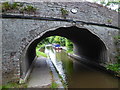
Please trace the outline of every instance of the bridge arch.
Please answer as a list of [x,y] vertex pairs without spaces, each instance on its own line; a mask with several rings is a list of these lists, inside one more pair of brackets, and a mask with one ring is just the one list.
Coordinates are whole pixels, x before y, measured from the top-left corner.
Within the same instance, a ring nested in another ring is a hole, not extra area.
[[35,49],[38,43],[42,40],[47,37],[56,35],[59,36],[65,37],[69,39],[73,42],[74,48],[74,53],[82,58],[88,59],[92,61],[93,62],[99,63],[108,61],[107,54],[108,56],[107,52],[107,48],[104,42],[104,41],[100,40],[102,39],[100,38],[92,32],[86,28],[74,26],[69,26],[71,27],[60,27],[52,29],[47,30],[41,33],[36,37],[29,43],[24,51],[24,52],[21,58],[22,62],[20,63],[21,69],[21,76],[22,78],[26,78],[27,74],[30,72],[29,69],[31,66],[36,56],[36,51]]

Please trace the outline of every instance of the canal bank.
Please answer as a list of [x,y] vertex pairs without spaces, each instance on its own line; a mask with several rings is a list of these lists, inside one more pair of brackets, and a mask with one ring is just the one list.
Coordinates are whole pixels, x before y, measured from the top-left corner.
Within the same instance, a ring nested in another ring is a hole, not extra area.
[[120,79],[120,77],[117,72],[107,69],[105,64],[99,64],[91,61],[84,58],[82,58],[79,56],[75,54],[68,53],[68,57],[69,56],[79,61],[80,62],[84,63],[85,64],[93,67],[98,68],[114,76]]
[[74,59],[79,61],[80,62],[84,63],[84,64],[98,68],[110,74],[116,76],[114,77],[120,78],[120,74],[119,73],[114,71],[107,68],[107,64],[103,63],[97,63],[93,61],[79,56],[73,53],[74,52],[70,53],[68,52],[66,47],[62,47],[62,51],[63,49],[67,54],[69,56],[72,58],[74,58]]
[[47,63],[50,69],[52,77],[52,83],[56,83],[58,85],[57,88],[64,88],[63,84],[58,72],[55,67],[51,60],[49,59],[51,58],[47,59]]
[[49,48],[48,50],[50,58],[51,58],[51,60],[59,73],[62,77],[64,80],[64,77],[67,83],[68,88],[119,88],[119,79],[110,74],[103,71],[99,69],[94,67],[89,67],[92,65],[87,65],[82,63],[75,59],[68,56],[66,52],[63,50],[61,50],[57,51],[51,48],[51,49]]

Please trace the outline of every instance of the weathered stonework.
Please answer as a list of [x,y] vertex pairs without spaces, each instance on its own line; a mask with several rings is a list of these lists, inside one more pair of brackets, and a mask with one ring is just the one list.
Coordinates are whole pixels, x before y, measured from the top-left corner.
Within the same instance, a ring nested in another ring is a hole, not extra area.
[[[104,44],[107,50],[107,58],[106,62],[114,62],[114,58],[116,54],[116,47],[114,43],[114,36],[118,35],[118,29],[115,29],[107,27],[103,27],[92,25],[86,25],[76,24],[68,22],[52,21],[33,20],[19,19],[2,19],[2,34],[3,32],[2,39],[2,67],[3,79],[3,83],[5,83],[14,80],[12,81],[19,80],[21,76],[23,78],[24,78],[27,71],[31,64],[28,64],[33,62],[26,59],[30,59],[26,57],[27,50],[35,40],[39,39],[46,32],[53,31],[59,28],[64,27],[70,27],[75,26],[79,28],[83,28],[89,31],[101,40]],[[47,17],[62,18],[61,15],[60,9],[62,8],[66,8],[69,12],[67,19],[80,20],[87,22],[93,22],[97,23],[106,24],[112,25],[117,27],[118,25],[118,16],[117,12],[113,11],[110,10],[105,7],[99,5],[86,2],[76,2],[78,3],[73,2],[65,3],[59,2],[61,3],[53,2],[45,2],[41,3],[31,3],[36,7],[40,9],[38,10],[36,16]],[[75,14],[71,13],[70,10],[74,8],[75,8],[79,11]],[[109,24],[108,20],[112,20],[111,24],[110,22]],[[35,45],[33,45],[34,47],[32,48],[35,48]]]

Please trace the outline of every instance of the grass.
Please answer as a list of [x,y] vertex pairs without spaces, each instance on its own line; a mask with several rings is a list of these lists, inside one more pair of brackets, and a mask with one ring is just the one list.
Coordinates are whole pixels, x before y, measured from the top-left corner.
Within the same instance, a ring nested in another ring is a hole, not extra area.
[[68,50],[65,52],[72,54],[73,54],[73,51],[72,50]]
[[18,10],[21,5],[19,4],[21,3],[15,3],[17,2],[12,3],[12,4],[8,2],[4,2],[3,4],[2,2],[2,11],[4,12],[10,10]]
[[2,12],[11,11],[16,11],[16,10],[20,12],[21,13],[27,12],[28,13],[34,12],[35,13],[37,9],[37,8],[31,5],[27,5],[25,6],[21,3],[14,2],[14,3],[13,3],[6,2],[2,3]]
[[28,5],[20,9],[20,13],[29,12],[36,12],[37,8],[34,7],[30,5]]
[[27,85],[25,84],[11,83],[8,83],[8,84],[1,86],[0,87],[1,88],[3,89],[1,90],[8,90],[10,88],[27,88]]
[[59,78],[60,78],[62,83],[64,87],[64,88],[68,88],[67,83],[65,82],[60,74],[58,74]]
[[39,51],[39,48],[36,48],[36,54],[38,57],[43,56],[44,57],[48,57],[46,56],[48,55],[43,52]]
[[59,85],[55,82],[52,82],[52,83],[50,87],[51,88],[58,88]]
[[60,86],[54,81],[53,76],[53,74],[51,70],[50,73],[52,77],[52,82],[50,87],[51,89],[58,88]]
[[11,5],[7,2],[3,2],[5,3],[2,3],[2,10],[3,12],[11,9]]

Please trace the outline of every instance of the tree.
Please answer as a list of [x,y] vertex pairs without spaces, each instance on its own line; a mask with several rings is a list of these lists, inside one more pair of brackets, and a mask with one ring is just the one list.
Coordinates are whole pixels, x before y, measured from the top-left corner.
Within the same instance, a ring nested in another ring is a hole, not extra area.
[[73,43],[71,41],[64,37],[58,36],[50,36],[52,37],[48,37],[42,40],[37,46],[38,47],[44,47],[45,45],[51,43],[49,44],[56,43],[57,43],[61,45],[62,46],[66,46],[68,51],[73,51]]
[[68,51],[73,51],[73,44],[70,40],[66,39],[66,46]]
[[120,0],[95,0],[95,2],[103,5],[114,10],[119,11],[120,11],[120,6],[119,8],[120,2]]

